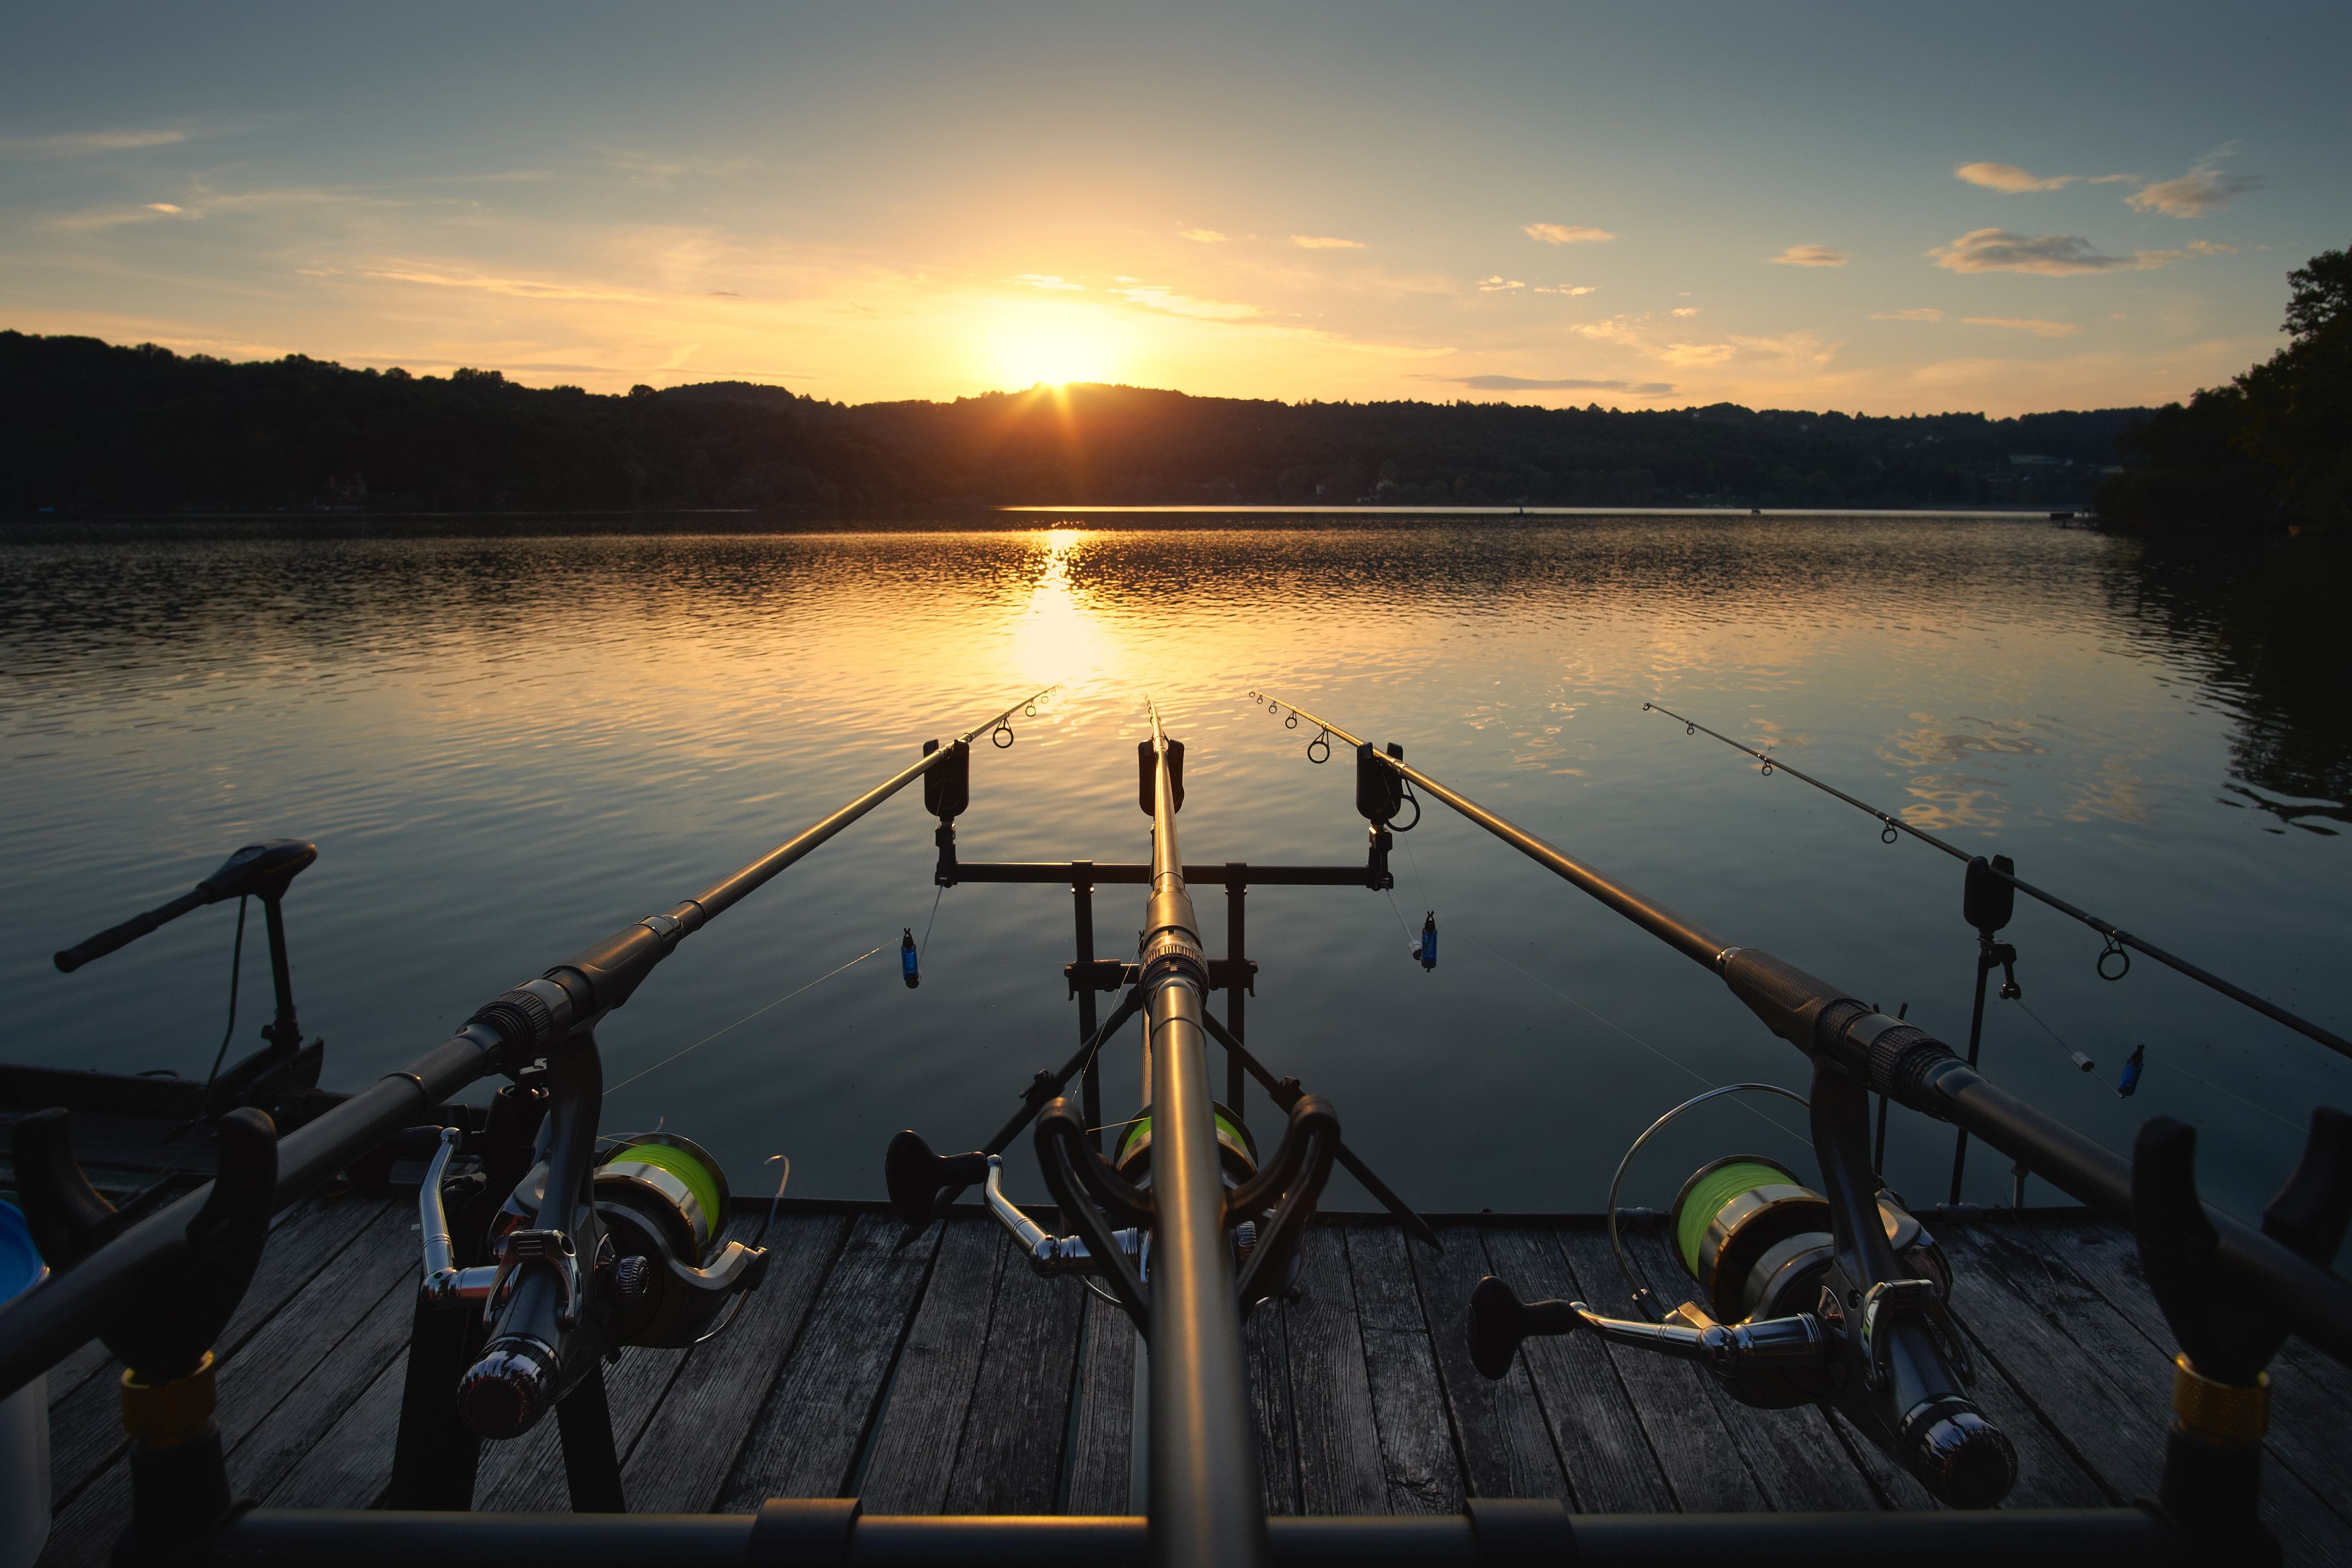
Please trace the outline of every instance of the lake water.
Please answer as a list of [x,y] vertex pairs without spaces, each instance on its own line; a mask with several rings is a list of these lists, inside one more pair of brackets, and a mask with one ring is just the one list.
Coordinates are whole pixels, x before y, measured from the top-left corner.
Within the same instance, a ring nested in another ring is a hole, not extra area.
[[[1304,527],[713,532],[711,523],[186,523],[20,528],[0,537],[1,961],[8,1059],[202,1077],[222,1036],[233,909],[218,905],[68,977],[47,953],[187,888],[248,838],[301,836],[322,850],[287,902],[302,1022],[328,1041],[329,1086],[358,1088],[435,1044],[480,1004],[633,919],[671,905],[1038,685],[1064,683],[1008,750],[976,750],[966,859],[1147,858],[1133,762],[1149,694],[1189,748],[1186,860],[1350,861],[1364,848],[1345,756],[1323,768],[1248,692],[1262,689],[1387,742],[1459,789],[1743,945],[1762,946],[1962,1044],[1974,965],[1958,864],[1658,716],[1653,698],[1899,812],[2339,1032],[2352,1032],[2347,807],[2352,771],[2337,554],[2311,539],[2149,545],[2015,519],[1629,517]],[[1396,850],[1394,898],[1354,889],[1263,889],[1249,896],[1253,1048],[1337,1104],[1351,1145],[1427,1209],[1595,1210],[1623,1147],[1658,1113],[1707,1085],[1750,1079],[1804,1088],[1801,1063],[1701,971],[1435,805]],[[745,1192],[781,1152],[801,1195],[876,1195],[888,1135],[911,1125],[942,1150],[977,1145],[1075,1040],[1067,889],[961,885],[933,902],[931,824],[910,790],[686,944],[604,1028],[610,1131],[664,1125],[710,1143]],[[2314,1103],[2352,1104],[2352,1064],[2142,958],[2119,984],[2095,977],[2096,935],[2021,899],[2021,1003],[1990,1003],[1985,1070],[2120,1149],[2158,1111],[2197,1122],[2208,1191],[2251,1211],[2284,1175]],[[1629,1201],[1664,1204],[1695,1163],[1738,1150],[1802,1160],[1792,1107],[1709,1105],[1636,1169]],[[1889,1174],[1916,1202],[1945,1195],[1952,1134],[1898,1112]],[[1097,895],[1100,952],[1129,952],[1141,889]],[[252,1048],[268,995],[256,920],[234,1052]],[[1136,1035],[1108,1055],[1110,1114],[1133,1106]],[[894,950],[903,927],[928,934],[920,990],[902,987]],[[1969,1196],[2005,1199],[2007,1163],[1978,1151]],[[1444,962],[1425,974],[1406,944],[1433,909]],[[2124,1057],[2144,1043],[2149,1065],[2136,1100],[2112,1092]],[[1223,899],[1202,889],[1205,937],[1223,951]]]

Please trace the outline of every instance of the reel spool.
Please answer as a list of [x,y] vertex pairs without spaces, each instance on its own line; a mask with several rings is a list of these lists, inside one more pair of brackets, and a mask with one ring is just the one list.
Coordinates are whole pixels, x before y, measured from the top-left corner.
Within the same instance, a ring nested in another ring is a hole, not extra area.
[[[1242,1119],[1226,1106],[1212,1102],[1223,1175],[1228,1187],[1238,1185],[1257,1173],[1259,1159],[1255,1140]],[[1151,1119],[1148,1106],[1124,1131],[1112,1163],[1119,1174],[1139,1186],[1149,1185]]]
[[[613,1304],[612,1343],[683,1349],[722,1329],[765,1272],[766,1251],[721,1239],[732,1203],[730,1190],[719,1163],[703,1147],[679,1135],[654,1132],[623,1138],[600,1155],[591,1175],[593,1205],[604,1232],[593,1266],[593,1293]],[[541,1203],[548,1169],[542,1161],[524,1177],[502,1208],[493,1237],[529,1225]]]
[[[1686,1181],[1670,1210],[1669,1228],[1675,1255],[1699,1288],[1700,1296],[1718,1321],[1727,1324],[1790,1315],[1811,1308],[1818,1295],[1820,1276],[1835,1254],[1828,1201],[1780,1163],[1760,1155],[1734,1155],[1704,1165]],[[1935,1279],[1948,1289],[1950,1272],[1937,1244],[1917,1220],[1882,1190],[1875,1201],[1891,1247],[1916,1277]]]
[[[1237,1187],[1259,1172],[1259,1157],[1255,1140],[1244,1122],[1229,1108],[1213,1101],[1213,1113],[1219,1148],[1221,1174],[1227,1189]],[[1123,1133],[1113,1163],[1119,1174],[1141,1188],[1150,1185],[1150,1118],[1148,1107]],[[1240,1221],[1233,1232],[1237,1268],[1255,1246],[1272,1212],[1270,1207]],[[1271,1295],[1285,1295],[1295,1286],[1302,1266],[1302,1258],[1293,1255],[1278,1283],[1268,1280],[1244,1307]],[[1092,1279],[1086,1281],[1089,1289],[1118,1305],[1116,1299]]]
[[663,1348],[684,1348],[719,1331],[722,1309],[731,1316],[764,1271],[767,1253],[721,1239],[732,1200],[722,1169],[706,1150],[684,1137],[657,1132],[624,1139],[600,1160],[592,1177],[593,1201],[613,1247],[616,1342]]

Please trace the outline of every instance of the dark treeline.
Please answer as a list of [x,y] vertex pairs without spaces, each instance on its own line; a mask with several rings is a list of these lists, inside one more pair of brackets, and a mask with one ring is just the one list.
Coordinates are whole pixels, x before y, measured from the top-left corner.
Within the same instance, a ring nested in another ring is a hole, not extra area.
[[992,395],[944,403],[835,405],[769,386],[720,383],[613,395],[520,386],[494,371],[460,370],[446,378],[348,368],[298,356],[255,363],[0,331],[0,510],[10,512],[297,509],[587,510],[719,507],[866,510],[1021,503],[1115,504],[1322,503],[1887,507],[2004,505],[2071,508],[2085,504],[2137,410],[2053,413],[2000,420],[1962,414],[1884,418],[1717,406],[1670,411],[1554,410],[1499,404],[1280,404],[1097,384]]
[[2292,292],[2283,329],[2290,337],[2288,347],[2221,387],[2200,390],[2186,405],[2169,404],[2126,433],[2120,443],[2126,470],[2102,486],[2097,496],[2101,516],[2118,526],[2138,529],[2345,522],[2352,520],[2352,258],[2337,250],[2323,253],[2288,276]]

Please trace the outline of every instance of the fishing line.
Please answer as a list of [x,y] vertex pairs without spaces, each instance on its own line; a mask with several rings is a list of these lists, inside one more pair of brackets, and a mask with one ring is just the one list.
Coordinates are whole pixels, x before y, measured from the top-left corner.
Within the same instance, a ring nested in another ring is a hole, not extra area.
[[[2168,1056],[2162,1058],[2169,1070],[2178,1070],[2298,1133],[2305,1131],[2287,1119],[2186,1067]],[[2073,1054],[2074,1049],[2021,1000],[2011,999],[2063,1048]]]
[[2090,1070],[2084,1065],[2089,1059],[2084,1054],[2077,1051],[2019,997],[2011,997],[2012,1001],[2041,1028],[2060,1049],[2067,1053],[2073,1065]]
[[917,950],[919,959],[928,952],[928,945],[944,890],[944,884],[941,884],[935,892],[934,907],[927,922],[924,936]]
[[606,1089],[604,1092],[608,1095],[693,1051],[823,982],[884,951],[884,947],[877,946],[790,992],[627,1079]]
[[[1470,941],[1490,955],[1647,1051],[1706,1087],[1716,1087],[1712,1080],[1614,1022],[1599,1014],[1581,1002],[1495,951],[1472,933],[1466,933]],[[1755,1107],[1741,1100],[1740,1107],[1777,1129],[1809,1144],[1811,1141],[1806,1135],[1798,1133]]]
[[1398,921],[1402,931],[1407,935],[1409,948],[1418,956],[1418,940],[1404,919],[1395,902],[1392,890],[1383,889],[1391,909],[1392,913]]

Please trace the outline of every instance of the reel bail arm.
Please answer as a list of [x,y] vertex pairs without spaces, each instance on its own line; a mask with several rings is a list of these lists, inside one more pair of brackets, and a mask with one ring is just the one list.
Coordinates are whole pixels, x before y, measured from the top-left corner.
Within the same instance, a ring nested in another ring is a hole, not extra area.
[[1521,1343],[1526,1338],[1560,1336],[1583,1329],[1606,1341],[1647,1350],[1675,1359],[1699,1363],[1728,1374],[1764,1370],[1818,1370],[1829,1364],[1835,1339],[1821,1319],[1811,1312],[1727,1326],[1712,1321],[1655,1323],[1603,1317],[1580,1301],[1522,1302],[1506,1280],[1488,1275],[1473,1289],[1469,1309],[1469,1342],[1474,1364],[1490,1381],[1507,1377]]

